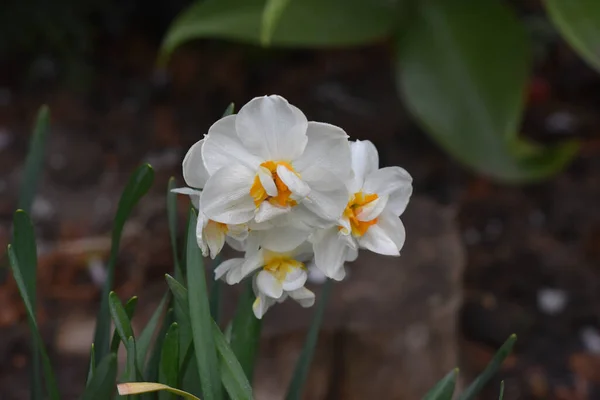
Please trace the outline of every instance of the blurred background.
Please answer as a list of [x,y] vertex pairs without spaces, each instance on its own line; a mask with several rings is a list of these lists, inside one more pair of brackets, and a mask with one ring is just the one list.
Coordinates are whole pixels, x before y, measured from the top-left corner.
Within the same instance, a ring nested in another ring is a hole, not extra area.
[[[0,7],[0,249],[8,243],[33,121],[40,105],[49,104],[51,123],[43,174],[32,210],[39,244],[38,311],[40,324],[66,399],[77,398],[84,384],[87,360],[117,201],[131,171],[145,161],[158,172],[150,194],[143,199],[126,228],[117,267],[117,291],[122,298],[139,295],[138,320],[147,319],[166,289],[163,276],[172,269],[165,205],[166,182],[171,175],[183,186],[180,166],[187,149],[202,137],[232,101],[239,107],[255,96],[280,93],[312,119],[341,126],[353,139],[370,140],[379,148],[381,166],[401,165],[414,177],[414,196],[403,219],[408,230],[403,256],[393,260],[365,254],[349,267],[348,280],[335,285],[305,399],[418,399],[453,366],[459,366],[465,383],[478,373],[512,332],[519,338],[514,352],[483,398],[496,398],[499,379],[506,379],[506,399],[600,399],[600,99],[600,75],[576,54],[553,27],[540,1],[508,1],[531,41],[532,66],[526,78],[520,136],[550,147],[574,139],[580,146],[560,167],[540,179],[509,182],[449,156],[433,135],[423,133],[428,121],[413,116],[397,91],[394,40],[384,36],[358,45],[316,49],[280,46],[268,48],[218,37],[186,41],[162,64],[157,63],[162,41],[175,19],[193,3],[187,0],[148,3],[140,0],[55,0],[5,0]],[[257,399],[281,399],[313,312],[287,304],[274,308],[267,318],[255,383]],[[28,399],[29,342],[25,311],[4,261],[0,274],[0,400]],[[225,322],[233,309],[235,290],[226,287]],[[476,55],[483,60],[497,50],[492,46]],[[179,198],[182,222],[189,199]],[[494,146],[467,151],[494,153]]]

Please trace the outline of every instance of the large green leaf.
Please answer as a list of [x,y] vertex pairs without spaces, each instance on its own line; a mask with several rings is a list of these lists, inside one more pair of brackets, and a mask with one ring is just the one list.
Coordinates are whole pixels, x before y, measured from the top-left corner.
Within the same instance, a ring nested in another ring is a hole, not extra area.
[[561,169],[576,153],[577,145],[571,142],[547,148],[536,146],[517,138],[524,101],[524,94],[531,66],[531,56],[527,36],[520,22],[500,0],[422,0],[415,3],[414,12],[399,36],[397,50],[398,86],[410,110],[436,142],[462,163],[482,173],[503,181],[518,182],[541,179]]
[[[169,328],[166,335],[163,343],[159,376],[159,382],[163,383],[169,386],[177,387],[179,383],[179,337],[178,326],[175,321]],[[165,396],[159,395],[159,399],[176,399],[176,395],[170,395],[166,394]]]
[[187,237],[186,264],[188,283],[188,298],[189,312],[196,358],[203,395],[203,400],[218,400],[222,398],[218,358],[212,328],[212,324],[203,261],[201,251],[197,244],[195,234],[197,218],[193,208],[190,212]]
[[165,294],[148,322],[137,339],[136,341],[137,357],[137,364],[140,370],[144,372],[147,357],[148,355],[152,339],[156,330],[162,314],[169,298],[168,294]]
[[109,351],[110,327],[110,314],[109,310],[108,297],[113,285],[115,267],[122,233],[126,221],[135,206],[141,198],[149,189],[152,184],[154,177],[154,172],[150,165],[146,164],[141,166],[132,174],[119,202],[113,226],[111,250],[107,268],[107,274],[102,293],[101,302],[97,317],[96,328],[94,338],[97,360],[102,360]]
[[596,0],[545,0],[544,3],[551,19],[561,32],[563,36],[576,51],[593,67],[600,72],[600,2]]
[[263,11],[261,25],[261,43],[266,46],[270,44],[275,29],[283,12],[291,0],[266,0],[266,2]]
[[36,120],[32,136],[29,143],[29,149],[25,163],[23,176],[20,187],[18,202],[19,207],[27,212],[31,212],[31,208],[34,200],[42,170],[44,159],[44,151],[46,144],[49,129],[50,113],[48,107],[45,105],[39,109]]
[[287,400],[300,400],[302,397],[302,392],[307,378],[314,353],[318,340],[318,336],[326,306],[328,302],[332,288],[332,280],[327,280],[323,286],[319,301],[316,306],[316,311],[300,355],[295,367],[286,397]]
[[147,381],[157,381],[159,376],[159,371],[160,361],[162,354],[162,349],[167,330],[174,321],[174,313],[171,307],[167,312],[161,324],[161,327],[154,343],[152,351],[144,371],[145,372],[144,376]]
[[424,396],[423,400],[451,400],[453,396],[454,391],[459,370],[455,368],[443,378]]
[[47,392],[50,400],[59,400],[60,396],[58,388],[51,364],[40,334],[32,304],[29,297],[27,288],[21,270],[18,259],[12,245],[8,245],[8,253],[9,263],[21,297],[25,306],[33,338],[36,343],[36,347],[39,351],[41,355],[42,367],[44,372]]
[[[37,253],[34,230],[30,219],[26,212],[22,210],[17,210],[14,215],[13,220],[14,231],[13,236],[13,246],[21,271],[27,291],[29,299],[35,316],[36,303]],[[31,351],[32,355],[31,384],[31,398],[35,400],[39,400],[43,399],[40,357],[35,338],[32,337]],[[34,329],[30,322],[30,329]]]
[[257,354],[259,349],[260,335],[262,325],[261,320],[257,319],[253,312],[252,307],[255,297],[252,288],[252,279],[246,280],[246,286],[238,302],[235,314],[232,323],[230,346],[240,363],[249,381],[253,380],[253,371]]
[[[395,15],[395,2],[382,0],[292,0],[281,12],[271,37],[271,44],[278,46],[295,47],[335,47],[365,44],[389,35],[392,31]],[[266,0],[208,0],[197,1],[176,18],[165,37],[162,46],[162,57],[168,57],[175,48],[188,41],[201,38],[221,38],[256,44],[261,42],[261,26]]]
[[112,398],[112,395],[115,389],[117,370],[117,355],[111,352],[100,361],[92,378],[85,390],[82,396],[82,400],[104,400]]
[[512,334],[496,353],[491,361],[486,368],[471,384],[461,395],[458,400],[473,400],[490,380],[498,371],[504,361],[510,353],[517,339],[516,335]]

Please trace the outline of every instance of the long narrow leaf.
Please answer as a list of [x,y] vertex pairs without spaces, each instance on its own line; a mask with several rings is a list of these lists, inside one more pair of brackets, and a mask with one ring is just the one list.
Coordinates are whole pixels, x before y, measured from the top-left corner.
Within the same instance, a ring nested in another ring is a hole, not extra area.
[[[136,296],[131,297],[124,306],[125,313],[130,322],[132,319],[137,305],[138,299]],[[121,341],[121,337],[117,329],[115,329],[112,338],[111,342],[110,347],[111,352],[116,353],[118,352]]]
[[281,16],[281,15],[290,1],[291,0],[266,0],[262,15],[261,28],[261,43],[264,47],[270,45],[273,34]]
[[98,365],[92,379],[86,388],[82,396],[82,400],[101,400],[110,399],[114,391],[116,381],[117,369],[117,357],[115,353],[110,353],[101,360]]
[[153,337],[169,297],[168,294],[165,294],[153,314],[136,341],[137,357],[137,364],[140,370],[144,370],[147,357],[151,343]]
[[469,400],[474,399],[489,381],[497,372],[500,368],[503,362],[509,355],[518,337],[514,334],[512,334],[496,353],[491,361],[485,369],[465,391],[460,395],[459,400]]
[[176,237],[177,235],[177,194],[171,191],[176,187],[176,182],[174,177],[171,177],[168,182],[167,189],[167,209],[169,232],[170,239],[173,257],[175,275],[177,279],[183,279],[183,272],[180,263]]
[[32,135],[29,144],[29,149],[25,163],[24,171],[22,181],[20,187],[18,203],[19,207],[29,213],[31,209],[37,190],[38,183],[41,175],[44,159],[44,150],[46,145],[49,128],[50,115],[49,108],[44,104],[38,112]]
[[[14,215],[13,220],[14,231],[13,238],[13,248],[19,263],[20,268],[32,308],[35,315],[37,297],[36,292],[37,268],[37,250],[33,225],[29,217],[25,211],[21,210],[17,210]],[[32,336],[32,342],[31,346],[32,352],[31,388],[31,398],[35,400],[43,398],[40,356],[35,339]],[[33,326],[30,323],[30,329],[33,330]]]
[[133,336],[133,330],[131,326],[131,323],[123,306],[121,302],[115,292],[110,292],[109,297],[109,303],[110,313],[112,318],[115,325],[115,329],[126,346],[128,342],[128,338]]
[[459,371],[458,368],[456,368],[450,372],[443,378],[424,396],[423,400],[450,400],[452,399]]
[[94,340],[96,346],[98,359],[102,359],[109,351],[110,327],[110,315],[108,301],[109,292],[112,290],[115,268],[122,232],[126,221],[135,206],[141,198],[149,189],[152,184],[154,177],[154,171],[150,165],[146,164],[139,167],[132,175],[120,199],[113,226],[111,250],[107,270],[106,280],[102,292],[100,308],[98,312]]
[[180,396],[186,399],[193,400],[200,400],[199,398],[189,393],[168,386],[163,384],[146,382],[140,382],[136,383],[122,383],[117,386],[120,395],[125,395],[140,394],[165,390]]
[[90,360],[86,382],[86,387],[89,385],[95,373],[96,369],[96,362],[94,345],[92,342],[90,353]]
[[500,388],[499,400],[503,400],[504,394],[505,385],[504,381],[501,381]]
[[226,338],[220,330],[217,324],[213,322],[213,332],[220,360],[220,368],[221,380],[231,399],[236,400],[253,400],[252,389],[246,374],[237,358],[227,342]]
[[232,323],[231,336],[231,348],[242,366],[248,380],[252,382],[253,376],[253,371],[257,353],[259,348],[260,336],[262,322],[254,316],[252,305],[255,299],[252,287],[252,280],[249,279],[243,292],[239,300]]
[[16,283],[21,297],[24,303],[29,321],[30,325],[32,328],[31,332],[36,342],[36,345],[40,352],[42,359],[42,367],[44,371],[47,392],[51,400],[59,400],[60,396],[58,388],[51,364],[40,334],[31,302],[29,298],[26,286],[21,272],[18,259],[11,245],[8,245],[8,251],[9,263]]
[[127,355],[126,366],[125,380],[133,382],[137,381],[137,380],[142,377],[138,377],[137,371],[138,369],[136,363],[136,343],[134,338],[131,335],[126,342]]
[[299,400],[302,395],[302,390],[306,381],[317,342],[319,332],[325,309],[330,296],[332,285],[332,280],[327,280],[323,286],[320,301],[317,307],[314,317],[299,358],[295,367],[291,382],[286,397],[287,400]]
[[188,300],[195,353],[204,400],[221,400],[221,384],[219,376],[219,366],[212,329],[212,319],[210,313],[201,249],[197,246],[195,234],[197,219],[195,212],[191,210],[188,227],[187,248],[187,254]]
[[209,299],[210,307],[210,312],[213,319],[218,323],[220,319],[221,307],[222,285],[221,280],[213,280],[211,284],[210,295],[210,301]]
[[[163,343],[160,366],[159,379],[160,382],[173,387],[178,386],[179,382],[179,333],[177,324],[175,321],[168,330]],[[158,395],[160,399],[170,399],[174,400],[177,397],[173,395],[165,396]]]
[[168,329],[174,320],[174,313],[171,307],[166,313],[165,317],[161,323],[161,327],[153,346],[152,352],[145,368],[145,372],[144,377],[149,381],[158,381],[160,360],[161,359],[163,343]]

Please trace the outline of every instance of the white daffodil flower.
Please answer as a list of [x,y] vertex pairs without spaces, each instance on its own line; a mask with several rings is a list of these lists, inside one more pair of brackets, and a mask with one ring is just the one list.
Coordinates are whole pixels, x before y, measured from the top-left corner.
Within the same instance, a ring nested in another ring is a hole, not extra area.
[[311,235],[315,256],[315,264],[327,276],[338,281],[345,277],[344,262],[356,258],[358,248],[363,248],[384,255],[399,256],[405,240],[405,229],[399,217],[404,211],[412,193],[412,178],[404,169],[397,167],[378,168],[379,160],[376,148],[370,141],[358,141],[351,143],[352,165],[353,174],[347,183],[350,196],[342,216],[334,227],[317,230]]
[[262,318],[267,309],[277,302],[283,302],[288,296],[295,300],[303,307],[311,307],[314,303],[314,294],[304,287],[308,276],[306,268],[304,263],[312,258],[312,249],[310,244],[306,242],[291,251],[287,252],[276,252],[263,248],[248,251],[245,258],[234,258],[221,263],[215,270],[215,279],[225,278],[226,282],[230,284],[237,284],[245,277],[260,269],[253,279],[254,290],[257,297],[253,305],[253,309],[257,318]]
[[200,208],[209,219],[228,225],[277,221],[299,226],[307,224],[309,214],[322,220],[334,222],[342,214],[349,195],[344,184],[350,174],[350,150],[346,134],[342,129],[325,123],[309,122],[301,111],[279,96],[266,96],[253,99],[241,108],[238,114],[227,116],[213,124],[205,138],[191,148],[184,163],[184,174],[191,179],[200,179],[203,170],[199,163],[203,163],[208,177],[200,201]]

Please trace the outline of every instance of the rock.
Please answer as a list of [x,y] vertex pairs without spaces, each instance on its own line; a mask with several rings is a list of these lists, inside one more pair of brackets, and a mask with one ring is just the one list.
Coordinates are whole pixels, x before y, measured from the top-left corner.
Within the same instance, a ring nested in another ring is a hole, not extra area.
[[[308,399],[342,398],[346,400],[373,398],[398,399],[417,399],[422,397],[433,384],[458,364],[457,353],[457,315],[461,301],[461,275],[464,265],[463,247],[451,212],[427,199],[414,197],[403,217],[407,233],[407,240],[400,258],[380,256],[364,251],[356,262],[350,264],[348,279],[334,285],[331,301],[327,308],[322,331],[304,396]],[[313,313],[315,309],[302,309],[292,302],[287,302],[270,310],[265,320],[262,346],[254,382],[257,399],[283,398]]]

